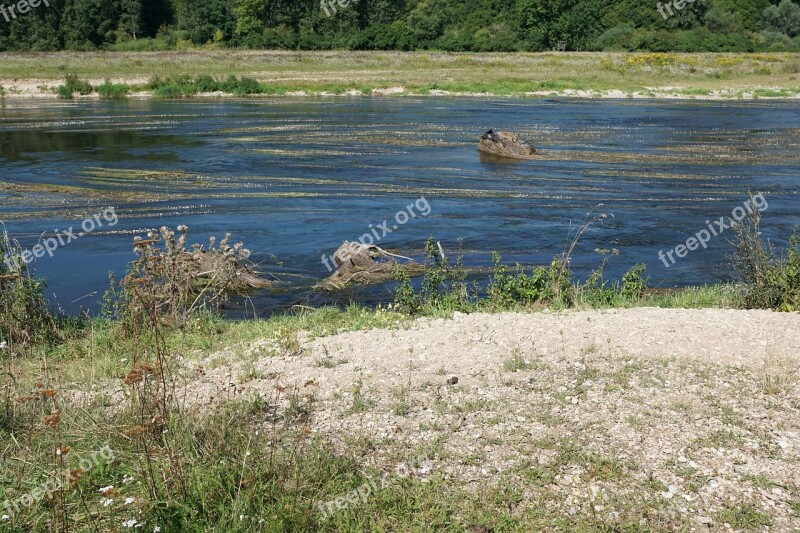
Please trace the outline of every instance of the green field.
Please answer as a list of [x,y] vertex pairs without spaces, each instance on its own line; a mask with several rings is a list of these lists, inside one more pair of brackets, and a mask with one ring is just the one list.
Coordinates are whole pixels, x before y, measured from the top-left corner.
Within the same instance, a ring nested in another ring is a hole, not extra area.
[[624,96],[751,97],[790,97],[800,93],[800,55],[792,53],[748,54],[505,53],[367,52],[300,52],[207,50],[201,51],[134,53],[112,52],[0,53],[0,84],[6,95],[51,93],[69,73],[97,85],[106,79],[129,84],[134,93],[147,90],[149,81],[155,76],[172,80],[210,76],[220,80],[232,75],[258,80],[264,94],[282,94],[293,92],[342,94],[347,91],[370,95],[374,89],[402,88],[405,93],[417,94],[442,93],[509,95],[522,94],[538,95],[561,94],[584,96]]

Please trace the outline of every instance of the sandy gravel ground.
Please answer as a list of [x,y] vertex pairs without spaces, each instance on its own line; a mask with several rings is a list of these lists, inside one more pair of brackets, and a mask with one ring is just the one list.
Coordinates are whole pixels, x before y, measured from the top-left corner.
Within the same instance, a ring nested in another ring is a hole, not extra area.
[[739,530],[800,531],[800,315],[738,310],[675,310],[644,308],[620,310],[534,314],[456,315],[453,320],[421,319],[408,329],[345,333],[304,343],[299,355],[274,355],[274,339],[265,339],[218,353],[187,371],[190,382],[182,392],[190,405],[198,409],[220,400],[257,394],[272,398],[278,385],[316,398],[312,429],[371,467],[389,470],[400,461],[418,457],[416,474],[423,479],[436,476],[471,491],[503,483],[520,488],[519,512],[534,505],[556,514],[590,513],[611,521],[637,522],[646,529],[713,531]]

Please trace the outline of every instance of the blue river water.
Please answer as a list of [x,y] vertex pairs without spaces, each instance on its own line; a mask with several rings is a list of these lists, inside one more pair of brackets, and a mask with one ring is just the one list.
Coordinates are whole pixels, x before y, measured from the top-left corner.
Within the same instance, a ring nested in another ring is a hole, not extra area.
[[[82,308],[96,309],[111,269],[120,274],[133,258],[131,240],[151,227],[188,225],[193,243],[229,232],[251,250],[262,269],[276,274],[281,284],[251,296],[258,315],[293,306],[356,300],[369,303],[392,300],[391,286],[361,288],[335,295],[312,292],[311,286],[329,274],[321,256],[332,253],[345,240],[355,240],[387,221],[390,232],[377,243],[391,252],[419,258],[426,238],[433,237],[476,272],[485,272],[496,250],[507,264],[544,265],[562,250],[589,212],[609,215],[583,236],[573,255],[573,268],[580,277],[602,262],[597,249],[618,250],[607,265],[607,277],[616,279],[635,263],[646,263],[651,286],[664,288],[729,280],[730,230],[666,268],[658,257],[745,202],[749,192],[762,193],[768,204],[763,214],[765,233],[779,246],[785,244],[794,226],[800,223],[800,104],[790,101],[619,100],[331,97],[242,100],[133,100],[121,102],[0,101],[0,217],[7,231],[28,247],[113,205],[119,221],[114,227],[103,226],[35,261],[35,273],[48,279],[48,294],[54,305],[72,313]],[[543,159],[515,164],[482,160],[476,149],[478,137],[488,128],[517,131],[537,147]],[[397,224],[396,215],[414,202],[423,207],[404,224]]]

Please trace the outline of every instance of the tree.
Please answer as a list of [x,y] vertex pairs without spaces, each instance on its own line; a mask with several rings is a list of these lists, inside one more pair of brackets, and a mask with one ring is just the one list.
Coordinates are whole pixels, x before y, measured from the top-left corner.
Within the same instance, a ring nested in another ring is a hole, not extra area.
[[770,6],[764,10],[762,16],[764,23],[766,29],[782,33],[790,37],[794,37],[800,34],[800,6],[796,5],[790,0],[782,0],[778,6]]
[[120,13],[118,19],[118,30],[136,39],[137,35],[141,33],[142,17],[142,0],[118,0]]
[[737,13],[719,4],[714,4],[706,13],[703,19],[705,25],[711,32],[728,33],[733,33],[738,32],[741,28],[741,16]]
[[114,4],[114,0],[67,0],[65,4],[61,24],[65,47],[69,49],[82,50],[93,49],[113,40],[113,31],[117,26],[117,11]]
[[243,36],[253,33],[262,33],[266,27],[265,19],[270,0],[236,0],[233,9],[236,19],[236,33]]

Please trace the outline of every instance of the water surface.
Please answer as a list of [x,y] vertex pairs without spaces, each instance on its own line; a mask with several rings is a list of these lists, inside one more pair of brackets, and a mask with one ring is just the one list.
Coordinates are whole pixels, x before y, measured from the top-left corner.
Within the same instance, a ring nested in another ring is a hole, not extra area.
[[[109,269],[121,273],[132,257],[132,238],[149,228],[186,224],[197,243],[230,232],[254,252],[255,258],[284,281],[279,290],[256,294],[252,300],[259,314],[297,304],[320,304],[331,297],[310,292],[309,286],[329,274],[320,257],[332,253],[343,240],[354,240],[424,196],[431,208],[430,215],[409,220],[378,243],[393,252],[418,257],[426,237],[435,237],[472,267],[488,267],[494,249],[509,263],[544,264],[563,249],[571,231],[594,208],[610,217],[583,238],[574,255],[574,269],[581,274],[601,263],[595,249],[618,249],[606,273],[615,279],[636,262],[646,263],[652,286],[667,287],[716,282],[728,279],[729,234],[713,239],[706,250],[696,250],[667,270],[658,258],[658,251],[671,249],[745,201],[749,191],[765,193],[769,205],[764,217],[767,235],[782,244],[800,220],[800,105],[790,102],[639,101],[345,97],[320,99],[289,99],[96,102],[3,102],[0,106],[0,217],[11,234],[31,248],[43,234],[75,225],[109,205],[116,207],[119,224],[92,233],[35,262],[36,272],[49,279],[48,296],[69,312],[94,305],[106,287]],[[478,137],[489,127],[518,131],[539,148],[545,159],[513,165],[482,161],[475,150]],[[353,299],[372,302],[391,299],[390,286],[336,295],[338,301]]]

